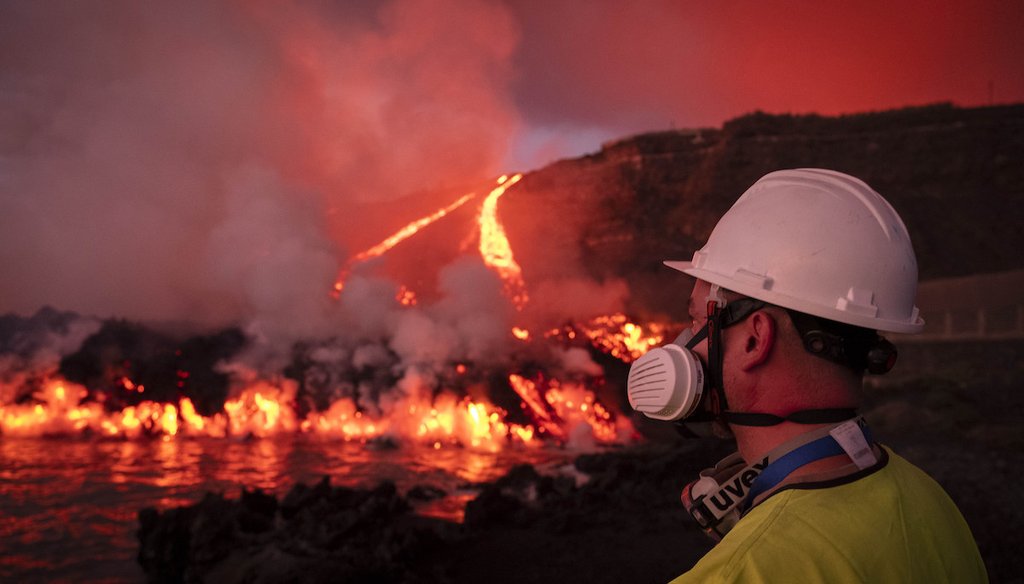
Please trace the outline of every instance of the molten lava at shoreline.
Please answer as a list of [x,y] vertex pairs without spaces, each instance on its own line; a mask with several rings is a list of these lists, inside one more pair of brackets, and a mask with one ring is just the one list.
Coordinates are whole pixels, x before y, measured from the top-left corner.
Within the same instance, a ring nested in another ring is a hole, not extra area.
[[147,401],[115,411],[108,411],[98,401],[84,401],[91,394],[82,386],[58,379],[47,380],[33,398],[34,403],[0,405],[0,432],[3,436],[36,437],[58,435],[89,435],[108,438],[199,436],[208,437],[262,437],[301,432],[350,441],[405,440],[431,444],[436,448],[452,445],[494,451],[510,444],[539,444],[541,434],[562,442],[580,426],[601,443],[630,441],[633,430],[627,419],[615,419],[596,400],[592,392],[578,384],[549,382],[549,390],[541,394],[536,383],[514,374],[509,378],[538,425],[507,423],[507,412],[485,401],[445,392],[431,399],[410,397],[394,405],[389,416],[376,417],[363,413],[354,401],[341,398],[323,412],[311,412],[301,420],[292,401],[294,382],[278,384],[259,382],[224,403],[223,411],[207,417],[198,414],[190,398],[181,398],[177,404]]
[[[627,417],[615,414],[615,404],[601,404],[594,390],[604,385],[604,372],[587,354],[603,354],[627,364],[661,342],[667,326],[654,323],[642,328],[619,312],[537,333],[523,326],[509,326],[506,333],[513,354],[501,364],[473,365],[457,358],[444,367],[446,374],[395,360],[393,345],[386,339],[371,350],[309,343],[304,362],[315,363],[314,353],[342,351],[350,360],[348,373],[312,372],[321,381],[304,380],[309,373],[271,374],[229,368],[226,377],[220,367],[231,359],[231,352],[198,358],[202,368],[189,371],[181,349],[173,349],[173,357],[150,357],[159,363],[172,362],[171,371],[143,362],[140,371],[128,356],[135,347],[154,344],[138,331],[111,330],[83,356],[78,354],[70,370],[92,372],[65,378],[53,367],[21,376],[21,386],[0,378],[0,436],[80,435],[114,439],[197,437],[262,437],[300,433],[347,441],[390,441],[422,444],[438,448],[454,446],[493,452],[509,446],[534,446],[545,442],[602,444],[630,442],[638,435]],[[505,300],[521,313],[529,298],[523,274],[498,214],[498,201],[523,176],[500,177],[476,213],[478,252],[484,266],[500,276]],[[334,288],[338,299],[354,266],[382,255],[473,199],[471,192],[431,214],[411,222],[376,245],[352,257],[342,269]],[[548,372],[534,354],[567,355],[574,350],[578,369],[573,373]],[[424,311],[415,292],[401,284],[393,300],[397,310],[422,320]],[[208,398],[218,391],[206,386],[218,377],[233,390],[220,400]],[[107,354],[123,355],[108,363],[101,362]],[[313,383],[322,393],[311,392],[305,383]],[[522,370],[511,363],[524,360]],[[367,386],[366,375],[376,375]],[[160,370],[174,379],[160,377]]]
[[[454,390],[433,390],[426,386],[410,392],[394,392],[386,412],[372,413],[352,398],[339,398],[322,410],[311,410],[302,415],[296,398],[298,382],[285,378],[250,382],[223,403],[221,411],[201,416],[191,398],[183,396],[175,402],[139,401],[126,407],[110,409],[119,399],[52,374],[41,381],[34,393],[13,403],[0,403],[0,437],[87,436],[116,439],[134,439],[144,437],[265,437],[296,432],[346,441],[404,441],[441,447],[456,446],[495,452],[510,445],[536,445],[551,441],[562,443],[582,439],[603,444],[629,442],[638,436],[627,417],[617,415],[597,398],[592,384],[602,384],[604,379],[564,381],[542,375],[508,374],[505,379],[518,400],[524,422],[512,422],[510,413],[483,397],[474,398]],[[662,325],[652,324],[645,330],[619,314],[596,319],[590,323],[550,330],[538,340],[522,339],[523,343],[539,342],[560,344],[585,338],[594,349],[628,363],[662,340]],[[113,385],[136,400],[145,394],[145,386],[119,375]],[[468,367],[460,362],[453,370],[458,377],[467,374]],[[176,371],[176,378],[187,377],[189,372]],[[9,386],[4,395],[16,395]]]

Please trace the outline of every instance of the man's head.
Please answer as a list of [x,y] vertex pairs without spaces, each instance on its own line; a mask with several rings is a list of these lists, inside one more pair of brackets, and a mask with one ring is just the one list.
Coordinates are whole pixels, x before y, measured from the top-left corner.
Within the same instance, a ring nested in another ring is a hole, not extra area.
[[917,263],[907,230],[897,213],[880,195],[860,180],[839,172],[817,169],[799,169],[770,172],[751,186],[719,221],[705,246],[694,253],[691,261],[665,261],[666,265],[723,288],[785,308],[868,329],[906,333],[918,332],[924,327],[914,303],[917,281]]
[[[701,339],[690,347],[709,371],[714,387],[724,389],[720,402],[733,412],[759,412],[781,415],[809,409],[838,408],[854,408],[855,393],[867,365],[869,352],[887,344],[875,331],[823,319],[776,306],[723,289],[715,290],[713,284],[697,279],[688,302],[691,331]],[[718,337],[701,333],[709,323],[708,304],[716,301],[725,303]],[[718,343],[718,356],[712,354],[711,342]],[[815,391],[808,391],[808,386],[814,386]]]
[[[634,407],[652,417],[673,420],[697,410],[679,405],[679,399],[712,401],[713,411],[766,412],[777,416],[801,409],[834,408],[837,398],[824,391],[819,404],[800,390],[787,397],[778,392],[804,385],[800,378],[832,379],[837,386],[852,386],[865,368],[880,371],[891,365],[893,353],[874,331],[917,332],[924,326],[915,304],[917,264],[905,226],[893,208],[865,183],[848,175],[816,168],[771,172],[751,186],[717,224],[705,246],[688,261],[669,261],[665,263],[698,279],[689,306],[697,342],[682,338],[688,352],[666,347],[667,354],[652,352],[631,369],[629,395]],[[695,384],[704,382],[704,373],[672,375],[701,364],[686,353],[696,353],[708,370],[709,392]],[[664,382],[659,382],[658,371],[668,371]],[[782,388],[767,393],[768,386]],[[745,420],[757,422],[756,415]]]

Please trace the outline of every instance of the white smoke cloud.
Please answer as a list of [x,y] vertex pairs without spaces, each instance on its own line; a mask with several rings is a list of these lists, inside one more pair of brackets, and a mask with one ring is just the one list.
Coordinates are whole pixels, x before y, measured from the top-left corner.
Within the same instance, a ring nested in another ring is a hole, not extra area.
[[323,336],[336,325],[330,317],[337,311],[329,295],[336,273],[336,251],[325,237],[318,217],[312,211],[301,194],[292,193],[274,172],[260,168],[242,169],[230,179],[224,202],[223,221],[211,229],[204,257],[205,280],[215,291],[232,290],[241,316],[253,318],[248,330],[260,337],[293,340],[311,336]]
[[531,302],[529,309],[530,317],[541,322],[563,322],[567,319],[587,320],[596,316],[622,311],[629,294],[629,287],[624,280],[610,280],[599,282],[578,276],[561,278],[556,277],[535,282],[530,284]]
[[417,308],[403,312],[400,317],[394,335],[391,339],[390,346],[405,363],[427,366],[444,362],[458,350],[459,338],[453,327],[447,323],[434,321]]
[[514,311],[503,294],[501,279],[476,257],[465,257],[442,269],[439,276],[441,298],[430,306],[402,310],[395,322],[390,338],[390,346],[404,363],[437,371],[454,361],[470,361],[495,364],[505,358]]
[[6,3],[0,10],[0,309],[30,314],[44,304],[90,314],[154,321],[187,321],[212,327],[247,322],[260,335],[321,335],[334,324],[326,304],[334,273],[359,233],[378,231],[361,219],[360,206],[430,187],[495,175],[508,137],[516,132],[517,115],[507,96],[510,61],[517,39],[516,27],[499,3],[486,0],[396,0],[378,5],[226,3],[191,0],[169,4],[114,1],[99,6],[75,3]]
[[14,319],[7,317],[0,327],[0,404],[9,403],[15,400],[19,392],[32,388],[32,383],[56,372],[63,357],[76,351],[86,339],[100,328],[101,324],[98,320],[69,314],[61,315],[51,311],[41,311],[30,319]]
[[589,353],[585,350],[579,347],[571,347],[567,349],[560,349],[556,347],[552,349],[553,355],[560,360],[561,367],[568,375],[581,374],[588,376],[599,376],[603,375],[603,370],[598,364],[594,362]]
[[[368,220],[368,205],[438,191],[435,208],[451,203],[449,186],[492,180],[520,126],[509,88],[518,36],[516,24],[498,0],[395,0],[378,5],[223,3],[189,0],[167,5],[114,0],[102,5],[27,3],[0,7],[0,88],[0,311],[31,313],[43,305],[90,314],[195,328],[241,325],[251,340],[244,352],[219,365],[237,389],[307,361],[305,387],[318,398],[352,397],[369,410],[386,409],[404,397],[443,389],[454,362],[485,368],[508,363],[516,349],[533,351],[529,358],[576,375],[593,375],[596,367],[582,350],[521,349],[509,335],[512,324],[598,314],[621,304],[624,286],[579,281],[539,282],[527,312],[517,313],[504,295],[500,278],[471,253],[437,270],[437,292],[411,309],[396,302],[397,283],[371,277],[372,264],[348,278],[338,301],[329,297],[339,266],[366,241],[376,242],[391,232]],[[54,340],[50,369],[73,348]]]
[[352,366],[358,369],[363,368],[378,368],[388,366],[391,362],[391,358],[386,348],[375,344],[369,345],[362,345],[356,348],[353,352],[351,360]]

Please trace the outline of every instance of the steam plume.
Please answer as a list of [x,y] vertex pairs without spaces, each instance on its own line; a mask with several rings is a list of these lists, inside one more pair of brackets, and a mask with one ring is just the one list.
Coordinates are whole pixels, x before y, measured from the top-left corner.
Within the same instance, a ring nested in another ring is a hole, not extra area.
[[420,190],[494,174],[517,116],[505,97],[509,58],[516,44],[516,28],[501,6],[487,1],[397,0],[374,10],[315,2],[288,6],[264,2],[213,2],[141,3],[117,0],[96,5],[73,3],[4,3],[0,27],[0,189],[0,294],[5,309],[29,314],[45,304],[90,314],[156,321],[188,321],[211,326],[254,320],[261,331],[291,333],[298,327],[325,326],[326,295],[345,256],[367,229],[361,206]]

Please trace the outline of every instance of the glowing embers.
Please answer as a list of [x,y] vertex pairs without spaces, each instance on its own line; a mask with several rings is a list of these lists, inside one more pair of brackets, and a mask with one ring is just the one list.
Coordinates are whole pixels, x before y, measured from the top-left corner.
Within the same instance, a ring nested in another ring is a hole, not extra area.
[[403,285],[401,285],[396,293],[396,299],[401,305],[409,307],[414,306],[418,304],[418,299],[415,292]]
[[484,401],[474,401],[468,398],[457,399],[454,395],[449,394],[439,396],[426,412],[418,411],[416,406],[410,406],[409,415],[420,424],[416,431],[418,438],[433,443],[436,449],[445,444],[456,443],[479,449],[496,451],[509,442],[532,443],[534,431],[531,427],[517,424],[509,424],[505,422],[506,412]]
[[38,401],[33,404],[8,404],[0,405],[0,427],[5,435],[38,435],[44,433],[54,433],[77,432],[89,427],[94,420],[102,417],[103,409],[101,404],[94,403],[80,406],[80,402],[88,393],[86,389],[77,385],[54,381],[47,381],[33,397]]
[[561,442],[566,442],[591,439],[601,443],[619,442],[628,440],[634,431],[628,419],[615,416],[595,398],[594,393],[578,382],[561,382],[557,380],[540,378],[533,380],[514,374],[509,376],[509,383],[522,400],[524,408],[537,424],[539,433],[548,435]]
[[659,323],[649,323],[644,327],[629,321],[624,314],[618,313],[608,316],[604,316],[593,319],[584,325],[583,332],[595,346],[625,362],[631,362],[637,359],[653,348],[662,344],[667,326]]
[[122,376],[115,381],[127,391],[136,391],[142,394],[145,390],[145,385],[136,385],[132,380],[127,377]]
[[641,325],[630,321],[622,312],[610,315],[600,316],[581,324],[574,324],[550,330],[544,334],[545,338],[564,338],[571,341],[582,335],[586,337],[594,347],[626,363],[634,361],[653,348],[662,344],[670,325],[654,322]]
[[[295,393],[294,389],[282,389],[265,381],[261,381],[242,392],[239,397],[227,400],[224,405],[224,411],[228,418],[230,434],[264,436],[284,432],[293,432],[300,426],[292,402],[292,397]],[[285,385],[294,387],[294,382],[286,381]]]
[[497,216],[497,205],[500,198],[508,189],[522,178],[522,174],[516,174],[510,178],[504,177],[499,178],[499,186],[492,190],[483,203],[478,219],[480,232],[479,251],[484,263],[499,274],[504,283],[505,291],[513,304],[519,310],[529,301],[521,268],[515,260],[504,228]]
[[183,431],[190,432],[197,429],[208,435],[206,429],[214,420],[203,418],[196,413],[191,401],[186,398],[175,404],[144,401],[115,412],[107,412],[102,404],[95,402],[81,403],[89,394],[84,387],[61,380],[47,380],[34,396],[35,404],[0,404],[0,434],[7,436],[27,436],[60,435],[74,433],[90,433],[95,435],[133,438],[144,435],[157,435],[174,436]]
[[510,443],[535,444],[533,427],[526,425],[507,423],[505,411],[483,400],[474,400],[447,392],[442,393],[433,398],[409,396],[394,404],[387,416],[371,416],[359,411],[351,399],[343,399],[335,402],[325,412],[311,413],[303,424],[303,430],[347,440],[400,439],[431,445],[435,448],[457,445],[479,450],[498,451]]

